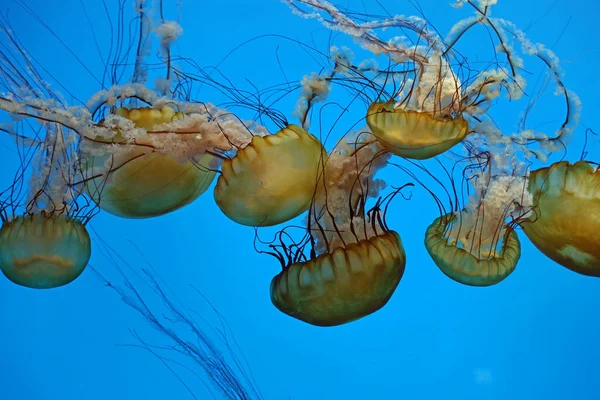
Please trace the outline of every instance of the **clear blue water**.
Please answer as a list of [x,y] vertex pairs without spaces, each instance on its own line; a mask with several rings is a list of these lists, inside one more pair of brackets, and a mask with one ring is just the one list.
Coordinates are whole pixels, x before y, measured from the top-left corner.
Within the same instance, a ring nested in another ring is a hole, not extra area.
[[[170,298],[208,318],[208,326],[222,326],[211,308],[191,286],[196,287],[225,318],[238,345],[232,351],[244,358],[264,399],[599,399],[600,280],[577,275],[543,257],[522,234],[523,254],[516,271],[501,284],[486,289],[463,286],[447,278],[434,266],[423,245],[423,233],[438,211],[424,192],[415,189],[411,201],[398,200],[388,215],[388,224],[402,235],[408,258],[406,272],[392,300],[381,311],[355,322],[334,328],[314,327],[288,317],[271,306],[268,283],[280,269],[275,259],[255,253],[253,246],[254,229],[238,225],[222,216],[209,191],[190,206],[160,218],[128,221],[101,212],[90,222],[97,243],[104,241],[123,259],[116,262],[129,272],[126,262],[136,271],[151,266],[170,288]],[[47,291],[29,290],[0,279],[0,399],[14,400],[177,399],[192,398],[184,385],[159,359],[140,347],[135,334],[156,345],[171,345],[170,340],[157,332],[88,269],[75,283]],[[226,77],[248,89],[247,78],[259,88],[296,79],[319,68],[314,59],[285,38],[296,39],[327,50],[328,33],[319,23],[294,16],[286,5],[275,0],[184,1],[181,17],[184,34],[174,50],[204,66],[217,64]],[[85,99],[99,89],[95,78],[103,74],[102,60],[110,49],[110,26],[101,2],[84,0],[27,0],[28,5],[55,35],[15,1],[0,0],[0,11],[5,12],[29,53],[77,98]],[[590,0],[577,2],[500,0],[493,15],[510,20],[525,29],[532,40],[547,43],[563,61],[565,83],[582,97],[583,115],[569,156],[578,158],[586,128],[598,128],[600,81],[597,76],[600,54],[597,38],[598,3]],[[429,20],[442,32],[472,11],[452,8],[445,1],[421,0],[419,5]],[[199,400],[212,398],[205,385],[188,370],[179,368],[179,376]],[[0,159],[2,185],[11,182],[15,157],[4,141]],[[95,247],[91,263],[100,272],[118,281],[118,274],[103,252]],[[343,6],[365,13],[383,14],[376,1],[338,1]],[[415,14],[414,1],[381,1],[392,14]],[[469,53],[484,54],[485,29],[465,38]],[[560,122],[554,111],[544,114],[545,103],[541,103],[536,116],[540,127]],[[407,178],[391,170],[383,176],[396,186],[405,183]],[[291,119],[295,95],[276,106]],[[505,130],[514,128],[517,117],[508,113],[498,120]],[[199,99],[212,102],[216,91],[205,88],[196,93]],[[149,297],[150,289],[140,283],[140,292],[146,294],[152,307],[161,307],[161,300]],[[165,1],[165,14],[176,19],[176,1]],[[268,34],[278,34],[248,42],[223,61],[227,53],[249,39]],[[591,147],[590,158],[600,162],[600,147]],[[105,0],[108,10],[115,17],[117,1]],[[171,328],[185,336],[184,326],[174,323]],[[353,44],[334,34],[333,43]],[[132,4],[124,5],[124,14],[130,19]],[[553,100],[548,100],[548,110],[556,110]],[[180,359],[192,370],[196,364]]]

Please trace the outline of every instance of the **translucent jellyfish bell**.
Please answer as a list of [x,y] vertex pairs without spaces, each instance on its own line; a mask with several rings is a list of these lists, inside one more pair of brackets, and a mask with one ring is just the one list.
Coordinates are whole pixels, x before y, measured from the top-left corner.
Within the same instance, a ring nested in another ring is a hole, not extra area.
[[91,253],[91,244],[89,234],[82,223],[64,214],[58,215],[47,215],[43,213],[23,216],[4,223],[0,231],[0,268],[5,276],[13,282],[22,286],[41,289],[53,288],[65,285],[77,278],[84,270],[89,260]]
[[77,153],[78,137],[75,133],[57,124],[43,122],[44,129],[33,129],[24,133],[32,136],[23,141],[17,141],[21,158],[13,183],[0,194],[0,216],[2,223],[0,230],[0,269],[6,277],[15,283],[26,287],[42,289],[58,287],[68,284],[79,276],[87,265],[91,252],[90,238],[85,226],[95,211],[89,200],[81,200],[81,170]]
[[428,227],[425,237],[425,245],[434,262],[445,275],[460,283],[472,286],[489,286],[499,283],[514,271],[520,257],[521,252],[520,243],[516,231],[511,230],[498,251],[476,252],[467,245],[460,247],[455,243],[450,243],[447,232],[451,230],[450,226],[455,223],[457,218],[455,214],[449,214],[438,218]]
[[[116,151],[99,156],[87,154],[88,164],[86,172],[89,179],[86,183],[86,191],[102,209],[115,215],[128,218],[145,218],[159,216],[176,210],[192,202],[208,189],[215,175],[208,167],[213,157],[206,154],[199,157],[193,162],[189,160],[180,160],[168,154],[152,150],[152,139],[149,134],[135,139],[135,144],[117,144]],[[160,110],[150,108],[128,109],[118,108],[114,114],[133,121],[136,127],[152,131],[157,125],[186,117],[183,113],[175,112],[171,107],[164,107]],[[111,142],[118,143],[125,140],[118,132]],[[100,138],[99,141],[108,141]]]
[[399,156],[412,159],[427,159],[438,155],[448,150],[463,140],[468,132],[468,123],[462,118],[437,118],[431,113],[393,108],[393,104],[381,102],[375,102],[369,108],[367,115],[367,123],[373,133],[387,150]]
[[356,320],[372,313],[383,307],[388,302],[402,278],[405,268],[406,258],[400,237],[396,232],[389,231],[380,235],[349,245],[345,248],[337,248],[330,253],[325,253],[314,259],[304,262],[293,264],[272,279],[270,290],[272,303],[282,312],[305,322],[319,326],[335,326]]
[[406,255],[399,235],[387,227],[385,216],[389,203],[404,186],[381,198],[367,212],[366,207],[368,199],[378,196],[383,183],[374,178],[376,173],[388,163],[389,155],[376,140],[368,140],[368,131],[358,130],[345,135],[331,151],[307,218],[306,243],[296,243],[281,253],[280,261],[283,269],[271,282],[270,293],[273,304],[282,312],[307,323],[319,326],[335,326],[362,318],[380,309],[390,300],[405,272]]
[[289,125],[275,134],[262,137],[254,136],[251,143],[242,149],[231,159],[223,162],[222,173],[219,177],[214,192],[216,202],[225,215],[237,223],[250,226],[272,226],[289,220],[308,210],[315,192],[317,181],[327,156],[320,141],[315,137],[297,125]]
[[521,224],[524,232],[536,247],[549,258],[567,268],[584,275],[600,277],[600,240],[598,234],[600,230],[600,168],[584,161],[573,164],[564,161],[531,172],[528,188],[534,199],[534,216]]

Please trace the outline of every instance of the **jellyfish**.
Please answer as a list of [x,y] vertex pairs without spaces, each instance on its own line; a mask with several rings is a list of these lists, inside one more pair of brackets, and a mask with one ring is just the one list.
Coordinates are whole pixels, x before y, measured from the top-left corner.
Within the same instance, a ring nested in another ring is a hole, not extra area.
[[253,137],[251,143],[237,152],[234,157],[223,162],[220,176],[214,191],[215,201],[224,214],[234,221],[244,225],[255,226],[272,226],[289,220],[308,210],[315,192],[320,169],[327,156],[320,141],[314,136],[297,125],[290,124],[273,135]]
[[[450,169],[440,163],[437,168],[413,162],[408,166],[392,163],[411,177],[431,194],[438,206],[439,216],[428,226],[424,238],[425,247],[434,263],[443,274],[455,281],[470,286],[490,286],[500,283],[515,270],[521,254],[521,245],[516,231],[517,223],[528,211],[526,206],[532,199],[524,194],[527,180],[525,173],[522,176],[502,173],[502,169],[495,167],[491,153],[484,152],[477,156],[473,155],[460,158]],[[433,184],[442,187],[443,193],[438,195]]]
[[535,246],[545,255],[559,264],[571,270],[584,275],[600,277],[600,244],[597,233],[600,226],[600,166],[582,160],[571,165],[568,161],[560,161],[549,166],[532,171],[529,177],[528,191],[533,197],[532,215],[521,223],[523,231]]
[[[191,159],[178,159],[172,154],[157,151],[152,136],[152,130],[159,126],[186,117],[180,112],[176,112],[172,107],[164,106],[160,109],[147,107],[129,109],[122,107],[115,110],[115,115],[133,122],[130,131],[140,128],[145,131],[135,137],[131,144],[118,132],[111,138],[94,137],[93,141],[102,142],[94,148],[104,147],[107,151],[104,155],[82,154],[87,160],[86,174],[89,178],[86,182],[86,193],[104,210],[120,217],[135,218],[145,218],[163,215],[178,209],[192,202],[208,189],[216,173],[211,167],[214,156],[203,154]],[[119,151],[110,151],[110,144],[121,143]],[[191,135],[184,136],[181,144],[197,139]],[[99,126],[103,126],[105,121],[100,121]]]
[[83,195],[83,183],[82,162],[78,150],[81,138],[76,131],[66,126],[67,118],[45,118],[48,108],[60,103],[61,96],[42,80],[40,70],[19,45],[18,39],[5,18],[0,17],[0,27],[7,44],[0,51],[0,86],[4,92],[0,96],[0,111],[5,111],[12,121],[0,125],[0,133],[9,139],[18,157],[18,165],[12,182],[0,194],[0,216],[2,223],[0,230],[0,270],[12,282],[25,287],[40,289],[54,288],[66,285],[78,278],[84,272],[91,254],[91,244],[86,225],[97,212],[97,207]]
[[366,129],[352,132],[344,137],[330,154],[323,168],[323,176],[309,211],[306,234],[299,243],[286,244],[283,238],[289,237],[285,229],[280,233],[278,244],[272,244],[270,253],[278,257],[282,265],[282,271],[272,279],[270,287],[271,300],[277,309],[290,316],[315,326],[336,326],[360,319],[382,308],[389,300],[396,289],[404,273],[406,258],[402,242],[398,233],[389,229],[385,221],[385,209],[396,193],[381,198],[368,210],[366,203],[368,198],[377,196],[384,183],[373,177],[387,162],[386,152]]
[[367,113],[367,121],[372,131],[387,149],[398,156],[415,159],[425,159],[433,157],[446,151],[463,140],[469,131],[468,123],[461,117],[451,118],[437,117],[433,113],[396,108],[388,103],[375,102],[371,105]]
[[[366,121],[374,135],[380,140],[384,147],[397,156],[420,160],[430,158],[443,153],[463,141],[470,131],[467,119],[467,113],[474,100],[470,94],[476,88],[464,86],[459,78],[459,71],[454,71],[447,49],[441,47],[439,38],[429,32],[425,22],[421,21],[422,26],[419,33],[430,46],[422,47],[415,46],[415,53],[409,57],[415,59],[415,72],[402,76],[401,88],[395,95],[391,95],[387,101],[375,101],[369,107],[366,114]],[[416,59],[415,55],[420,55],[422,60]]]
[[400,281],[404,271],[406,258],[400,237],[396,232],[389,231],[349,245],[343,249],[339,247],[329,253],[325,253],[311,260],[292,264],[272,280],[270,292],[273,304],[282,312],[310,324],[318,326],[334,326],[351,322],[377,311],[388,302]]
[[[504,91],[511,100],[518,100],[524,92],[525,82],[518,69],[522,60],[516,55],[502,26],[507,25],[511,31],[513,26],[502,20],[495,20],[488,17],[491,6],[487,1],[482,7],[470,2],[477,16],[464,19],[455,24],[444,39],[430,22],[418,17],[395,16],[381,20],[361,15],[360,21],[354,14],[341,10],[327,0],[285,0],[295,12],[305,17],[317,19],[326,27],[355,38],[362,47],[373,54],[374,58],[343,63],[344,71],[349,77],[347,86],[357,87],[357,96],[367,97],[366,122],[374,136],[378,138],[387,150],[398,156],[416,160],[425,160],[447,152],[475,132],[474,125],[493,122],[489,113],[494,100]],[[460,53],[460,40],[467,31],[478,25],[490,27],[497,37],[498,43],[493,50],[506,56],[506,65],[500,64],[498,54],[483,71],[468,65],[468,59]],[[531,43],[524,41],[525,53],[530,54],[546,52],[543,48],[532,48]],[[395,29],[401,30],[402,36],[384,38],[378,33],[389,32]],[[390,65],[386,70],[379,67],[378,58]],[[368,97],[367,92],[374,92],[375,96]]]
[[[80,276],[86,267],[91,254],[91,244],[86,225],[95,212],[94,207],[83,199],[81,185],[76,184],[81,178],[76,146],[78,137],[72,132],[66,131],[59,126],[48,123],[45,127],[45,138],[37,134],[28,138],[7,129],[3,130],[12,134],[21,150],[21,161],[15,180],[9,188],[2,192],[1,212],[2,226],[0,230],[0,270],[12,282],[25,287],[40,289],[56,288],[68,284]],[[26,174],[32,174],[28,182],[24,182]]]
[[[472,216],[465,213],[440,216],[428,227],[425,237],[425,246],[433,261],[446,276],[462,284],[473,286],[488,286],[497,284],[506,278],[514,271],[521,256],[521,248],[519,238],[513,226],[503,226],[501,231],[495,234],[497,242],[488,239],[478,248],[472,245],[475,241],[471,240],[463,244],[458,244],[455,238],[460,232],[459,226]],[[470,230],[468,234],[474,234]]]
[[[267,130],[253,121],[243,121],[233,114],[210,103],[197,101],[191,98],[192,82],[198,81],[215,86],[235,100],[240,99],[239,93],[213,80],[207,75],[192,78],[171,62],[171,46],[181,33],[181,27],[174,21],[166,21],[160,16],[158,26],[152,26],[153,19],[145,7],[144,1],[137,0],[135,11],[140,22],[138,35],[140,42],[131,71],[127,70],[126,62],[105,67],[111,70],[111,86],[102,81],[102,87],[81,105],[68,104],[60,95],[38,96],[37,87],[48,87],[48,83],[36,71],[24,85],[10,85],[7,95],[0,98],[0,107],[15,118],[25,117],[58,124],[81,137],[78,156],[83,166],[83,181],[86,194],[104,211],[124,218],[145,218],[162,216],[190,204],[208,189],[217,173],[222,162],[229,159],[231,154],[250,144],[253,137],[265,136]],[[152,49],[150,33],[155,33],[160,39],[159,54],[165,57],[161,61],[167,76],[155,79],[155,89],[149,86],[148,56]],[[14,68],[15,63],[6,62],[4,72],[7,82],[18,82],[21,78],[20,72]],[[7,30],[7,34],[26,63],[30,63],[24,50],[20,49],[12,31]],[[130,82],[121,82],[116,78],[131,73]],[[190,84],[176,84],[186,81]]]

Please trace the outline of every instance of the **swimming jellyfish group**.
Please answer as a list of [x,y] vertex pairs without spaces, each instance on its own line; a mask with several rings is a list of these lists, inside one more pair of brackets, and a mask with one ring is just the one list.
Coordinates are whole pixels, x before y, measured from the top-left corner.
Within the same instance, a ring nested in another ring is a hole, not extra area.
[[[12,122],[0,124],[0,130],[14,140],[20,159],[13,183],[1,193],[0,268],[7,278],[21,286],[46,290],[71,283],[83,272],[90,259],[92,244],[86,225],[100,211],[127,219],[159,217],[190,204],[212,188],[214,200],[224,215],[238,224],[259,228],[278,226],[301,216],[302,232],[283,226],[275,241],[258,250],[279,260],[282,269],[270,282],[271,301],[281,312],[312,325],[333,326],[355,321],[382,308],[394,294],[407,268],[411,268],[410,252],[385,216],[394,199],[410,188],[427,192],[439,209],[439,215],[423,233],[424,245],[434,264],[448,277],[467,286],[497,285],[516,269],[521,255],[520,230],[542,254],[574,272],[599,278],[600,274],[600,166],[592,160],[547,161],[567,149],[577,128],[581,107],[578,97],[565,84],[559,58],[544,45],[529,41],[525,32],[507,20],[490,16],[495,0],[457,1],[452,5],[473,12],[442,35],[429,21],[417,16],[372,17],[343,10],[326,0],[284,0],[290,10],[300,18],[312,19],[357,48],[332,46],[326,53],[328,65],[297,80],[298,102],[292,116],[298,120],[289,124],[284,113],[267,107],[257,97],[236,95],[234,88],[207,75],[203,79],[231,94],[233,101],[271,120],[277,131],[212,103],[195,100],[182,83],[188,75],[170,57],[170,48],[183,32],[177,22],[154,17],[136,0],[142,21],[139,35],[157,35],[163,78],[151,82],[148,58],[152,52],[138,47],[133,68],[120,64],[111,67],[120,70],[83,104],[71,104],[44,82],[43,73],[22,49],[13,31],[5,28],[1,34],[14,46],[0,48],[0,109]],[[515,133],[500,128],[496,121],[503,104],[522,104],[530,113],[542,92],[529,96],[525,68],[526,61],[550,76],[563,107],[550,112],[563,118],[552,133],[528,127],[522,113],[501,115],[519,127]],[[354,127],[333,138],[310,121],[332,110],[324,105],[335,89],[351,97],[363,110],[352,115]],[[489,28],[481,45],[490,47],[490,63],[469,64],[469,47],[462,43],[470,31]],[[387,167],[406,184],[391,188],[376,175]]]

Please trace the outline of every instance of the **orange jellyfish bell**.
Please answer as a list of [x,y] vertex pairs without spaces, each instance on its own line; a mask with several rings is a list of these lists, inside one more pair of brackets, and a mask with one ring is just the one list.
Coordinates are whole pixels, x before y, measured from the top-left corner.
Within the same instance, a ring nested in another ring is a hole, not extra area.
[[254,136],[250,144],[238,151],[233,159],[224,161],[222,165],[222,173],[219,177],[214,192],[214,196],[217,204],[226,216],[240,224],[250,226],[272,226],[289,220],[301,214],[309,208],[323,164],[327,156],[323,146],[317,138],[296,125],[289,125],[275,134],[262,137]]
[[388,151],[399,156],[411,159],[427,159],[438,155],[446,151],[463,140],[468,132],[468,123],[462,118],[436,118],[432,113],[416,111],[409,111],[394,107],[392,102],[375,102],[368,109],[366,120],[371,131]]
[[505,236],[499,251],[491,249],[475,252],[469,245],[460,247],[457,243],[449,242],[447,235],[449,228],[457,219],[456,214],[449,214],[437,218],[428,228],[425,237],[425,245],[434,262],[445,275],[462,284],[473,286],[489,286],[499,283],[514,271],[520,257],[521,251],[520,243],[516,231],[511,229]]
[[530,172],[528,190],[532,194],[534,207],[533,216],[521,224],[524,232],[536,247],[549,258],[567,268],[584,275],[600,277],[600,195],[600,168],[584,161],[573,164],[564,161]]
[[[208,189],[215,175],[208,167],[213,157],[204,153],[195,162],[178,160],[171,155],[151,150],[151,137],[147,135],[135,139],[135,144],[117,144],[121,148],[117,152],[100,156],[86,155],[88,162],[86,173],[90,179],[86,183],[86,191],[98,205],[102,209],[112,214],[127,218],[145,218],[159,216],[176,210],[192,202]],[[114,114],[133,121],[136,128],[143,128],[150,131],[159,124],[170,122],[184,117],[184,113],[176,112],[171,107],[164,107],[160,110],[149,108],[132,109],[118,108]],[[111,141],[115,143],[124,142],[123,137],[118,133]],[[96,140],[107,142],[107,138]],[[194,140],[192,134],[188,140]],[[110,170],[106,173],[107,164]]]
[[80,222],[64,214],[57,215],[40,213],[16,218],[3,224],[0,230],[0,268],[5,276],[13,282],[22,286],[41,289],[53,288],[65,285],[77,278],[84,270],[89,260],[91,253],[91,244],[89,235],[84,225]]
[[399,235],[393,231],[388,231],[382,234],[351,244],[344,248],[339,247],[329,253],[324,253],[310,261],[292,264],[272,279],[270,290],[272,303],[282,312],[307,323],[319,326],[334,326],[357,320],[378,310],[388,302],[403,276],[406,260],[404,249]]

